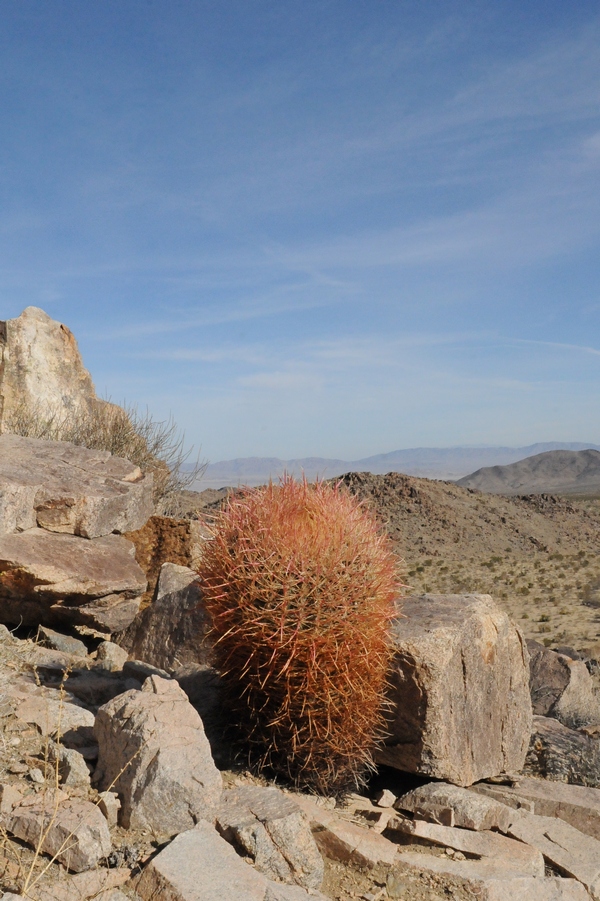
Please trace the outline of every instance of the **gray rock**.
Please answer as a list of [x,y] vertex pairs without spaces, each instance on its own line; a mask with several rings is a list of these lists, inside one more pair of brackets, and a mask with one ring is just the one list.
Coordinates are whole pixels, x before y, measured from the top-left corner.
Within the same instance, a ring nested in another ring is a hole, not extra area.
[[600,840],[600,789],[523,776],[519,776],[518,781],[510,785],[493,785],[486,783],[480,783],[471,787],[471,791],[478,792],[516,809],[530,806],[532,812],[542,816],[558,817],[584,833]]
[[90,773],[85,760],[83,756],[76,750],[54,742],[50,742],[48,746],[48,757],[49,763],[57,768],[60,779],[61,785],[71,787],[76,786],[89,787],[91,783],[90,778]]
[[278,789],[249,785],[234,788],[224,792],[216,820],[218,830],[225,839],[249,855],[259,871],[269,877],[281,882],[299,885],[307,889],[317,889],[321,886],[324,870],[323,860],[313,837],[308,819],[295,802]]
[[199,823],[196,827],[179,835],[147,864],[140,878],[134,884],[135,890],[144,901],[197,901],[264,901],[268,884],[266,877],[241,860],[231,846],[207,823]]
[[0,620],[11,623],[18,622],[28,625],[83,624],[104,632],[117,631],[127,626],[135,616],[146,584],[145,575],[134,559],[132,543],[121,537],[114,535],[88,540],[74,536],[52,533],[36,528],[17,534],[0,536]]
[[41,852],[54,856],[69,869],[78,872],[90,869],[110,853],[112,847],[107,823],[98,808],[90,802],[60,797],[56,806],[50,793],[26,799],[6,817],[5,822],[9,832],[34,847],[40,847]]
[[123,676],[126,678],[131,678],[143,683],[148,677],[155,676],[166,679],[171,679],[171,675],[164,670],[140,660],[127,660],[123,666]]
[[533,729],[525,769],[528,774],[552,780],[593,787],[600,787],[600,736],[570,729],[553,718],[537,716],[533,718]]
[[451,821],[446,824],[477,831],[497,829],[506,832],[515,815],[510,807],[491,798],[477,794],[473,791],[446,783],[429,783],[411,791],[399,798],[395,805],[397,809],[412,813],[417,817],[429,819],[434,822],[439,821],[439,812],[446,810],[452,811]]
[[209,664],[212,658],[212,649],[206,638],[209,627],[209,620],[203,605],[200,584],[197,573],[187,567],[165,562],[161,568],[155,596],[151,604],[139,613],[129,627],[119,635],[118,642],[133,658],[144,661],[171,673],[188,664]]
[[534,847],[542,853],[545,859],[561,872],[576,879],[583,884],[594,899],[600,899],[600,841],[582,833],[567,823],[557,818],[543,817],[523,812],[516,816],[509,829],[507,834]]
[[102,668],[112,672],[117,672],[121,671],[129,656],[127,651],[112,641],[102,641],[96,651],[96,664]]
[[384,745],[376,754],[376,760],[404,771],[423,774],[464,786],[500,773],[519,771],[523,765],[531,732],[531,704],[529,692],[529,657],[522,634],[488,595],[425,596],[405,598],[402,603],[403,618],[395,619],[392,632],[396,653],[390,677],[392,706]]
[[130,681],[120,674],[101,669],[74,669],[68,676],[65,683],[67,690],[82,701],[88,706],[94,709],[133,687],[141,688],[141,683],[137,682],[135,686],[130,685]]
[[87,654],[87,647],[83,642],[75,638],[50,629],[41,625],[38,630],[38,639],[41,644],[49,648],[63,652],[74,657],[86,658]]
[[18,708],[19,719],[37,726],[42,735],[51,737],[64,736],[69,732],[83,727],[91,730],[94,724],[94,714],[85,707],[76,703],[77,699],[67,700],[57,691],[47,691],[39,694],[32,694],[20,702]]
[[98,806],[110,826],[117,826],[118,822],[118,814],[121,807],[121,804],[116,793],[109,791],[100,792]]
[[144,476],[138,467],[105,451],[90,449],[65,442],[26,438],[16,435],[0,434],[0,534],[26,530],[38,526],[52,532],[65,533],[91,538],[138,529],[149,519],[153,509],[152,490],[154,481],[151,475]]
[[476,858],[500,864],[508,874],[543,877],[545,873],[544,859],[541,852],[520,841],[515,840],[491,831],[481,832],[473,832],[460,828],[448,827],[419,820],[406,820],[388,826],[405,837],[413,836],[417,841],[452,849]]
[[576,729],[585,726],[600,724],[600,704],[595,694],[592,679],[584,662],[556,652],[534,643],[528,642],[531,654],[530,669],[530,686],[534,715],[555,717],[565,726]]
[[201,819],[213,820],[220,800],[223,779],[213,762],[201,719],[175,681],[153,676],[145,681],[142,691],[127,691],[100,708],[96,717],[95,732],[99,747],[98,767],[95,776],[100,791],[111,788],[118,793],[122,806],[120,823],[126,828],[148,828],[161,835],[173,835],[188,829]]
[[384,869],[392,865],[396,858],[397,846],[388,839],[372,830],[367,830],[341,817],[334,810],[327,810],[306,795],[295,795],[294,799],[309,818],[315,839],[320,850],[325,857],[368,869]]
[[[566,879],[555,877],[546,878],[523,876],[509,876],[501,864],[480,860],[453,860],[445,856],[437,856],[402,850],[398,852],[397,871],[398,875],[404,873],[420,878],[424,873],[433,877],[438,885],[441,879],[453,889],[461,889],[480,901],[536,901],[590,901],[590,897],[584,886],[574,879]],[[404,893],[394,894],[389,897],[404,898]]]

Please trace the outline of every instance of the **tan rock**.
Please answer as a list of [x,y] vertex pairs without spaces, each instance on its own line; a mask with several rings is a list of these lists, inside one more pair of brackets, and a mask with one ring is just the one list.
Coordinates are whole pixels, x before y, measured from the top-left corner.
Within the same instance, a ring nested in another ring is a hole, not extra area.
[[549,817],[557,817],[584,833],[600,841],[600,789],[539,779],[519,775],[517,784],[511,786],[482,783],[472,786],[470,790],[494,799],[513,808],[518,809],[530,804],[534,814]]
[[573,879],[551,878],[524,876],[508,876],[501,865],[489,861],[475,860],[452,860],[445,856],[436,856],[410,851],[401,850],[398,854],[395,870],[416,875],[426,873],[449,877],[454,885],[459,885],[471,892],[478,901],[590,901],[590,897],[583,885]]
[[47,792],[43,797],[35,796],[31,799],[26,799],[7,816],[5,821],[7,830],[20,839],[47,854],[54,856],[69,869],[78,872],[90,869],[110,853],[112,846],[106,821],[96,806],[91,802],[58,797],[57,804],[53,803],[52,794]]
[[140,528],[153,512],[152,494],[153,480],[151,475],[144,476],[138,467],[123,459],[111,455],[108,451],[94,450],[64,442],[29,438],[5,433],[0,438],[0,534],[26,530],[38,526],[50,531],[91,538]]
[[402,618],[395,619],[392,632],[396,655],[390,679],[392,708],[388,725],[389,733],[376,761],[410,772],[425,774],[463,786],[499,773],[519,771],[523,765],[531,731],[531,704],[529,692],[529,656],[521,633],[488,595],[426,595],[402,600]]
[[126,650],[110,640],[101,642],[96,651],[96,664],[102,668],[112,672],[117,672],[121,671],[129,656]]
[[394,804],[397,809],[407,811],[425,819],[441,822],[438,817],[440,811],[451,811],[452,815],[444,825],[450,825],[478,831],[484,831],[495,829],[506,832],[515,817],[515,811],[508,806],[492,798],[480,795],[470,790],[445,783],[429,783],[407,793]]
[[202,901],[264,901],[267,887],[267,879],[238,857],[232,847],[207,823],[199,823],[196,827],[180,834],[147,864],[140,878],[134,883],[135,891],[145,901]]
[[28,697],[19,704],[18,713],[20,719],[28,723],[35,724],[43,735],[53,737],[63,735],[67,732],[83,728],[93,729],[95,719],[94,714],[86,708],[78,704],[75,698],[69,701],[57,696],[59,692],[46,691]]
[[118,825],[118,816],[121,805],[118,795],[114,792],[108,791],[99,792],[99,801],[98,805],[100,810],[105,817],[110,827]]
[[402,820],[389,823],[388,828],[431,844],[453,849],[468,855],[500,864],[508,872],[514,872],[520,875],[543,877],[545,872],[544,860],[541,852],[525,844],[494,832],[475,832],[465,829],[448,827],[423,821]]
[[397,851],[396,845],[378,833],[361,827],[342,818],[333,811],[322,808],[305,795],[293,795],[296,801],[309,818],[316,842],[322,854],[331,859],[351,863],[357,866],[372,869],[380,865],[389,867],[393,864]]
[[89,540],[69,535],[56,534],[35,528],[23,533],[0,536],[0,620],[30,625],[67,623],[89,625],[101,631],[114,631],[124,628],[135,616],[145,584],[145,576],[133,557],[134,548],[125,538],[115,535]]
[[294,800],[277,789],[248,785],[224,791],[216,819],[217,827],[222,836],[237,848],[241,848],[252,858],[257,869],[270,878],[286,883],[297,884],[307,889],[317,889],[321,886],[324,870],[323,860],[313,837],[308,819]]
[[155,597],[151,604],[140,612],[128,628],[118,636],[118,643],[128,651],[130,657],[146,662],[171,673],[189,664],[208,664],[212,658],[212,648],[206,637],[210,626],[209,619],[203,605],[200,585],[197,573],[187,567],[165,562],[161,567]]
[[596,725],[600,723],[600,704],[595,694],[592,678],[584,662],[580,660],[576,660],[530,641],[528,645],[531,654],[530,673],[530,685],[534,715],[554,717],[567,727],[577,729],[583,726]]
[[58,413],[89,408],[96,398],[94,387],[88,371],[84,368],[75,338],[67,327],[53,320],[41,309],[31,306],[23,311],[20,316],[0,323],[0,356],[3,368],[0,376],[1,422],[3,430],[11,415],[25,408],[35,412],[41,405]]
[[100,867],[99,868],[75,874],[62,874],[59,878],[50,880],[44,879],[40,882],[31,886],[28,890],[28,898],[34,901],[87,901],[91,899],[98,901],[117,887],[123,885],[130,879],[131,871],[127,868],[114,868],[108,869]]
[[600,841],[584,834],[558,818],[543,817],[523,812],[518,814],[506,833],[538,849],[547,861],[555,866],[563,873],[576,879],[582,883],[594,899],[600,899]]
[[126,828],[146,828],[162,835],[174,835],[192,827],[200,818],[213,821],[221,796],[222,778],[213,761],[201,719],[175,681],[152,676],[144,684],[142,691],[129,691],[115,698],[99,709],[96,717],[95,732],[99,747],[98,767],[95,776],[100,791],[111,789],[118,793],[122,806],[120,823]]

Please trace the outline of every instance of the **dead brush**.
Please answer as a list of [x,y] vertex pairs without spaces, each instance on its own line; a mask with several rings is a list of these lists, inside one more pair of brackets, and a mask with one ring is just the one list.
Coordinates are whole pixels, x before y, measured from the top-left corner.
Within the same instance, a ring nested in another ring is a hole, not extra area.
[[323,793],[339,793],[360,784],[372,766],[372,750],[382,735],[386,679],[391,656],[389,628],[400,586],[397,561],[386,538],[357,499],[322,482],[314,486],[285,477],[282,482],[232,496],[214,523],[214,540],[209,542],[200,569],[206,606],[212,618],[218,666],[223,674],[227,703],[248,746],[251,762],[291,781],[294,785]]

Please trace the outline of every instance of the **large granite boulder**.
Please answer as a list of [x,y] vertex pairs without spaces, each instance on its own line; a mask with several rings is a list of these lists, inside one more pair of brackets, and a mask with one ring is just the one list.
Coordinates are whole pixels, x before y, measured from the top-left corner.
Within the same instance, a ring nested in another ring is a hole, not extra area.
[[34,527],[24,532],[0,536],[0,623],[22,623],[26,625],[85,625],[103,632],[119,631],[129,625],[137,613],[146,582],[144,574],[134,559],[134,546],[121,536],[111,535],[90,540],[70,535],[50,532]]
[[115,698],[100,708],[96,716],[95,733],[99,747],[98,767],[94,777],[100,790],[115,790],[122,804],[120,822],[125,828],[149,829],[156,834],[172,836],[191,828],[201,819],[213,822],[221,798],[222,778],[214,764],[201,719],[175,681],[153,676],[145,681],[142,691],[131,690]]
[[155,597],[151,605],[140,611],[130,626],[118,635],[118,644],[128,651],[130,657],[153,665],[171,673],[190,664],[210,664],[212,657],[212,649],[206,638],[210,625],[207,613],[203,605],[199,579],[197,573],[186,567],[166,562],[161,569]]
[[405,771],[422,774],[463,786],[505,772],[519,771],[524,763],[532,727],[532,715],[529,688],[529,656],[523,637],[518,629],[488,595],[426,595],[404,599],[401,614],[393,623],[393,637],[396,653],[390,677],[390,709],[387,738],[376,756],[377,761]]
[[52,319],[41,309],[32,306],[27,308],[17,318],[0,322],[0,431],[4,431],[13,416],[23,412],[34,413],[41,408],[59,415],[89,411],[95,403],[103,403],[97,399],[90,374],[84,367],[74,336],[67,327]]
[[26,438],[11,434],[0,435],[0,534],[26,530],[38,526],[53,532],[74,534],[90,538],[141,528],[151,515],[153,508],[152,475],[144,476],[138,467],[105,451],[88,449],[63,442]]

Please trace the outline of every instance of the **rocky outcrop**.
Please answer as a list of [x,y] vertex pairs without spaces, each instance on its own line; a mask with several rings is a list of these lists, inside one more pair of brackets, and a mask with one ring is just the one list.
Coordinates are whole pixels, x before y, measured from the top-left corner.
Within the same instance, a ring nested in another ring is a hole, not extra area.
[[129,625],[137,613],[146,582],[143,572],[135,561],[133,544],[116,534],[90,540],[70,535],[48,532],[43,529],[34,528],[24,532],[0,536],[0,622],[30,625],[67,625],[82,624],[103,632],[119,631]]
[[129,627],[118,636],[118,644],[127,651],[132,658],[143,661],[170,672],[174,672],[184,666],[192,664],[207,665],[212,660],[212,649],[206,638],[210,625],[209,619],[203,605],[200,584],[197,573],[186,567],[166,562],[161,569],[154,601],[139,613]]
[[98,402],[90,375],[83,365],[75,338],[67,327],[52,319],[41,309],[29,306],[17,318],[0,322],[0,431],[5,431],[5,424],[11,417],[23,410],[33,412],[41,408],[55,412],[59,415],[73,411],[86,411]]
[[405,771],[426,775],[464,786],[500,773],[519,771],[523,765],[529,742],[532,718],[529,690],[529,656],[521,633],[488,595],[425,596],[404,599],[401,618],[394,620],[392,635],[396,653],[390,677],[391,710],[384,745],[376,754],[377,761]]
[[138,467],[105,451],[93,450],[60,441],[48,441],[6,434],[0,436],[0,534],[26,530],[38,526],[52,532],[66,533],[92,538],[139,528],[148,520],[153,510],[152,475],[144,476]]
[[146,680],[142,691],[128,691],[100,708],[96,717],[95,732],[99,747],[98,767],[94,778],[100,790],[114,789],[119,795],[122,805],[120,823],[126,828],[132,827],[152,830],[155,834],[174,835],[190,828],[201,819],[214,821],[222,790],[222,778],[214,764],[201,720],[176,682],[153,676]]

